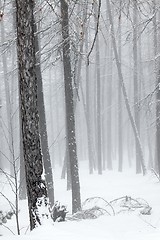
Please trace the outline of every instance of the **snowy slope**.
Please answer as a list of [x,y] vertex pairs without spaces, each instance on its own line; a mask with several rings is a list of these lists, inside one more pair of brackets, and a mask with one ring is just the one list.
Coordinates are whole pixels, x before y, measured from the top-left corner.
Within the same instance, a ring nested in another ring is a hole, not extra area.
[[[18,237],[13,235],[10,231],[2,226],[0,226],[1,240],[15,239],[26,240],[41,240],[39,239],[47,240],[51,239],[62,240],[70,240],[74,239],[79,240],[101,239],[118,240],[132,239],[137,240],[147,240],[151,239],[156,240],[160,238],[160,184],[156,178],[150,173],[144,177],[141,175],[136,175],[130,170],[123,173],[119,173],[112,171],[106,171],[100,177],[96,172],[92,175],[88,175],[87,167],[81,165],[80,175],[82,203],[86,198],[93,197],[101,197],[108,201],[108,202],[121,197],[130,196],[133,198],[144,199],[152,208],[151,215],[144,215],[140,214],[141,209],[138,208],[129,210],[122,208],[122,212],[118,213],[121,208],[118,204],[118,200],[113,207],[117,215],[108,216],[107,214],[96,219],[91,219],[76,221],[68,221],[60,223],[54,223],[50,222],[35,230],[31,233],[29,233],[28,226],[28,214],[26,208],[27,205],[25,201],[20,203],[20,222],[22,235]],[[67,209],[71,212],[71,193],[66,191],[66,180],[60,180],[60,172],[55,172],[55,192],[56,200],[59,200],[63,204],[67,205]],[[9,220],[6,226],[16,233],[15,228],[15,218]],[[1,204],[3,205],[2,198],[0,198]],[[3,185],[3,191],[6,191]],[[7,183],[5,187],[7,189]]]

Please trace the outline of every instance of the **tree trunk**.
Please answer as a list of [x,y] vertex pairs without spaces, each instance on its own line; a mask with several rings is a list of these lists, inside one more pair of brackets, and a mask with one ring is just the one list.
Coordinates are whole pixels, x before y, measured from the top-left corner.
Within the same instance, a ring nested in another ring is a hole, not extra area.
[[[36,73],[38,81],[37,84],[37,94],[38,92],[37,98],[38,104],[39,120],[40,134],[41,142],[41,146],[42,150],[43,160],[45,175],[46,183],[48,192],[49,202],[50,206],[52,207],[54,204],[54,186],[53,181],[52,166],[49,152],[48,143],[47,128],[46,124],[45,109],[44,103],[43,88],[42,76],[41,72],[40,59],[40,50],[39,46],[38,35],[36,35],[35,37],[35,41],[36,61]],[[34,23],[34,29],[35,35],[37,31],[36,23]]]
[[[49,109],[50,113],[50,117],[51,127],[50,126],[51,136],[52,136],[51,139],[52,141],[50,142],[54,142],[54,138],[55,134],[54,133],[54,129],[53,124],[54,126],[53,110],[53,86],[52,82],[53,76],[52,78],[51,67],[49,70],[49,97],[50,111]],[[55,166],[55,156],[54,145],[55,144],[51,145],[50,150],[50,154],[52,161],[52,166],[54,170]]]
[[113,22],[112,17],[110,4],[110,0],[107,0],[107,7],[109,19],[111,27],[111,33],[113,45],[113,48],[116,62],[119,78],[120,83],[121,81],[121,86],[125,102],[126,107],[129,117],[131,123],[135,138],[135,140],[139,149],[140,156],[140,160],[143,173],[144,176],[146,172],[146,166],[145,168],[143,153],[139,136],[136,125],[131,112],[131,108],[130,107],[128,98],[125,86],[122,73],[120,64],[119,59],[116,43],[115,38]]
[[80,190],[79,175],[78,168],[77,149],[76,142],[75,129],[75,125],[74,106],[73,95],[72,78],[71,63],[70,52],[70,48],[69,23],[68,8],[68,4],[65,0],[61,0],[61,7],[62,27],[63,49],[63,60],[64,72],[65,92],[65,96],[66,118],[66,127],[67,135],[66,133],[67,138],[68,152],[69,156],[71,173],[72,193],[72,212],[74,213],[80,210],[81,208]]
[[[9,79],[7,63],[7,57],[5,52],[3,53],[2,54],[3,71],[4,75],[5,95],[7,112],[7,133],[8,137],[7,141],[9,152],[9,156],[10,172],[11,175],[14,176],[14,167],[15,163],[14,154],[13,141],[13,137],[12,114],[11,97],[10,91],[9,80]],[[5,41],[5,34],[3,18],[2,16],[0,23],[0,29],[1,43],[3,44]],[[1,1],[1,0],[0,1],[0,9],[2,4]]]
[[[122,132],[123,134],[122,129],[122,93],[120,81],[119,80],[118,93],[118,156],[119,160],[118,171],[120,171],[121,173],[123,166],[123,143]],[[121,14],[122,8],[121,10],[122,4],[122,0],[120,0],[119,7],[119,12],[120,10],[119,17],[119,44],[118,42],[119,46],[119,54],[120,66],[121,64],[121,45],[122,47],[121,38],[121,24],[122,26]]]
[[[157,9],[157,5],[156,0],[153,0],[153,6],[154,16],[153,20],[154,38],[154,56],[155,60],[154,64],[155,68],[155,84],[157,88],[160,78],[158,74],[159,72],[159,66],[160,62],[159,57],[157,57],[159,47],[158,46],[158,36],[160,37],[159,31],[157,34],[157,13],[156,15]],[[158,164],[159,159],[158,156],[160,156],[160,152],[158,155],[159,150],[160,142],[157,141],[159,141],[158,132],[158,126],[156,122],[156,131],[155,148],[155,155],[154,160],[155,164],[154,166],[157,171],[158,169],[159,176],[160,174],[160,164]],[[156,106],[156,121],[158,120],[157,118],[158,110],[158,106]],[[157,98],[159,97],[157,93],[156,97],[156,101],[158,100]],[[158,10],[158,19],[160,15],[159,11]]]
[[99,37],[97,34],[96,45],[96,67],[97,65],[96,73],[97,91],[97,104],[96,102],[97,108],[97,129],[96,127],[97,133],[97,158],[98,170],[98,174],[102,174],[102,148],[101,130],[101,84],[100,67],[100,60],[99,43]]
[[[92,174],[93,172],[93,160],[94,162],[93,149],[92,137],[91,126],[91,105],[90,86],[90,82],[89,67],[87,63],[86,66],[86,70],[85,68],[86,73],[85,78],[86,76],[86,115],[87,131],[88,148],[89,167],[89,173]],[[86,51],[88,54],[88,32],[86,32],[86,36],[85,45]]]
[[39,119],[37,97],[37,88],[36,63],[35,43],[34,28],[34,15],[33,17],[34,2],[31,0],[22,1],[24,0],[16,0],[16,16],[17,38],[17,50],[18,62],[19,84],[20,113],[21,119],[22,136],[23,144],[23,149],[25,166],[26,178],[28,201],[29,212],[30,220],[30,228],[31,230],[42,223],[42,218],[47,215],[47,210],[39,212],[40,207],[47,208],[47,194],[45,182],[42,178],[43,172],[43,165],[41,147],[40,142],[39,123]]
[[107,131],[107,168],[108,170],[112,170],[112,110],[111,112],[112,106],[111,107],[112,103],[112,66],[113,62],[112,45],[110,37],[109,38],[109,42],[110,42],[108,46],[109,46],[108,51],[108,60],[107,77],[107,125],[106,123]]
[[[139,137],[140,135],[140,124],[139,107],[139,95],[138,78],[138,57],[137,40],[137,30],[138,24],[137,17],[138,19],[137,12],[137,0],[134,0],[133,5],[133,59],[134,67],[133,71],[134,87],[134,113],[135,123],[138,133]],[[138,143],[136,140],[135,144],[136,148],[136,173],[140,173],[141,171],[140,156]]]

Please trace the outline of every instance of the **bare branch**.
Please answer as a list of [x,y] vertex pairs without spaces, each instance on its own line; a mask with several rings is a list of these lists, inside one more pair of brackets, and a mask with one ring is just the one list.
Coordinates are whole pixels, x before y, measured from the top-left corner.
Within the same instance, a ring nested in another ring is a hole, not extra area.
[[91,53],[92,53],[96,40],[99,28],[100,13],[101,7],[101,0],[99,0],[98,13],[97,19],[96,30],[93,42],[90,50],[87,56],[87,63],[89,66],[89,58]]

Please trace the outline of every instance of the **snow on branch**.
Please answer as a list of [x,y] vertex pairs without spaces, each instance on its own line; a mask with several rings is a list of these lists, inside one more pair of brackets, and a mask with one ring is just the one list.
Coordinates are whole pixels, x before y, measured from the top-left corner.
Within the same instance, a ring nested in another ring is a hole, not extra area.
[[136,198],[136,199],[129,196],[124,196],[113,200],[109,202],[104,199],[100,197],[92,197],[85,200],[82,205],[82,210],[72,215],[67,216],[66,219],[69,220],[77,220],[75,221],[86,219],[95,219],[103,215],[113,216],[120,213],[128,211],[131,212],[137,210],[140,215],[150,215],[152,209],[149,205],[146,200],[140,198]]

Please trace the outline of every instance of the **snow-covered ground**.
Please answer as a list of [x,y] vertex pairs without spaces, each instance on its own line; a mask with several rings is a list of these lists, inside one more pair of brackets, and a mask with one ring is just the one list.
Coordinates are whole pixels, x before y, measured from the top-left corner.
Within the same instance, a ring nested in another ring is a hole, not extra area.
[[[160,236],[160,184],[157,179],[153,174],[149,173],[145,176],[134,174],[132,170],[129,170],[122,173],[119,173],[115,171],[107,171],[100,175],[96,173],[89,175],[87,168],[84,163],[81,165],[80,172],[81,192],[82,202],[91,197],[100,197],[109,202],[120,197],[129,196],[135,199],[144,199],[152,208],[151,215],[143,215],[139,212],[143,209],[138,208],[127,210],[129,208],[121,208],[119,199],[113,207],[116,214],[111,216],[103,215],[96,219],[91,219],[76,221],[67,220],[66,222],[57,223],[50,222],[36,229],[30,233],[29,228],[27,206],[25,201],[20,202],[20,211],[19,216],[22,235],[20,236],[13,235],[10,231],[11,230],[16,233],[15,222],[15,217],[8,221],[6,225],[9,229],[2,226],[0,228],[1,240],[19,240],[48,240],[52,239],[61,240],[104,240],[150,240],[159,240]],[[56,171],[54,176],[55,188],[55,194],[56,200],[59,200],[63,204],[67,205],[67,209],[71,212],[71,193],[66,191],[66,181],[60,179],[60,172]],[[9,194],[9,188],[7,183],[3,182],[0,185],[4,193]],[[1,196],[0,201],[2,209],[7,208],[6,204]],[[13,195],[9,195],[9,199],[13,199]],[[111,209],[107,208],[112,212]]]

